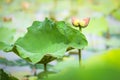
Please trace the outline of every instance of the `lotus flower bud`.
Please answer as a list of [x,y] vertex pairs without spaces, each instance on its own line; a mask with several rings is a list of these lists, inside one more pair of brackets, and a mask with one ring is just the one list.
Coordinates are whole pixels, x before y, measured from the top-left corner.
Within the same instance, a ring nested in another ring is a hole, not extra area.
[[80,25],[79,24],[80,20],[74,17],[72,17],[72,23],[75,27],[79,27]]
[[88,26],[90,19],[91,18],[85,18],[81,20],[78,19],[74,17],[72,19],[72,23],[75,27],[79,27],[84,28]]
[[91,18],[84,18],[83,20],[79,20],[81,21],[79,22],[81,27],[84,28],[88,26],[90,19]]

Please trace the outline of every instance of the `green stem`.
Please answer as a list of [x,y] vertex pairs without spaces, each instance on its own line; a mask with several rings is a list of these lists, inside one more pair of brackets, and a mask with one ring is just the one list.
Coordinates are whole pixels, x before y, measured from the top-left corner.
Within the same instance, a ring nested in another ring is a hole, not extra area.
[[47,68],[47,63],[45,63],[44,66],[44,72],[46,77],[48,77]]
[[82,29],[79,25],[79,29],[82,33]]
[[81,65],[81,49],[78,49],[78,53],[79,61],[79,65]]
[[33,69],[34,74],[32,75],[36,76],[37,75],[36,68],[36,63],[33,68]]
[[44,71],[47,71],[47,64],[45,62],[44,67]]
[[[80,67],[81,65],[81,55],[82,57],[81,53],[81,49],[78,49],[78,54],[79,60],[78,58],[79,62]],[[79,29],[82,33],[82,29],[79,25]]]

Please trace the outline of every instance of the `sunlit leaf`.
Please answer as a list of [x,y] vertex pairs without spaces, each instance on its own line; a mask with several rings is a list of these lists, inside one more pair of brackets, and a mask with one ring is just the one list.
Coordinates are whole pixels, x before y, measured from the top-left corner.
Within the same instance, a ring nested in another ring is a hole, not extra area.
[[119,48],[117,49],[110,50],[104,53],[105,54],[100,54],[96,55],[91,58],[87,60],[85,64],[87,64],[85,65],[90,67],[91,66],[98,66],[105,67],[107,65],[111,66],[109,65],[111,65],[117,68],[117,67],[120,68],[120,62],[119,64],[120,58],[120,49]]
[[62,56],[65,52],[68,47],[78,48],[80,49],[84,48],[87,44],[87,41],[84,35],[78,30],[72,28],[67,24],[63,21],[54,22],[54,21],[49,20],[46,18],[43,22],[37,21],[34,22],[31,27],[28,28],[28,32],[26,33],[24,37],[19,38],[15,43],[14,46],[13,51],[19,55],[21,57],[25,59],[27,58],[28,59],[34,63],[36,63],[40,61],[43,57],[44,55],[48,55],[49,54],[55,57]]
[[106,52],[103,54],[98,54],[98,55],[91,58],[87,60],[86,60],[85,64],[84,64],[80,67],[68,68],[62,71],[57,74],[48,75],[50,76],[44,80],[48,80],[72,80],[70,79],[74,80],[72,79],[77,80],[119,80],[120,78],[119,74],[120,74],[120,49],[113,49],[115,50],[110,50]]

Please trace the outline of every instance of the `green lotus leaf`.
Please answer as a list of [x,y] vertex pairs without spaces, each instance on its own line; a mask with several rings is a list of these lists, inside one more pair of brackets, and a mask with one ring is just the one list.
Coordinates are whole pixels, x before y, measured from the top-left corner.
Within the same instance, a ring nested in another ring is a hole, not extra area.
[[58,57],[64,55],[65,52],[68,47],[72,47],[75,48],[80,49],[84,48],[87,44],[87,41],[84,35],[78,30],[74,29],[67,24],[63,21],[52,21],[46,18],[43,22],[38,21],[34,21],[32,25],[28,28],[28,32],[23,36],[25,37],[21,37],[16,41],[14,45],[13,52],[14,52],[20,56],[21,57],[28,60],[34,62],[32,63],[37,63],[44,57],[46,56],[44,55],[49,55],[49,54],[55,57]]

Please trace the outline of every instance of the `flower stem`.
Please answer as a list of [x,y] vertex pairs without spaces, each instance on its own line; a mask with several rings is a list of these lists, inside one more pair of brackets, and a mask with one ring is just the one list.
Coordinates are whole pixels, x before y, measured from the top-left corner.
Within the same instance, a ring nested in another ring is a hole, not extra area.
[[79,28],[79,29],[82,33],[82,28],[80,27]]
[[81,67],[81,49],[78,49],[78,54],[79,60],[79,64]]
[[[79,60],[78,58],[79,62],[79,66],[81,66],[81,60],[82,62],[81,58],[82,54],[81,56],[81,49],[78,49],[78,54]],[[82,33],[82,29],[79,25],[79,29]]]
[[45,62],[44,67],[44,71],[47,71],[47,64]]

